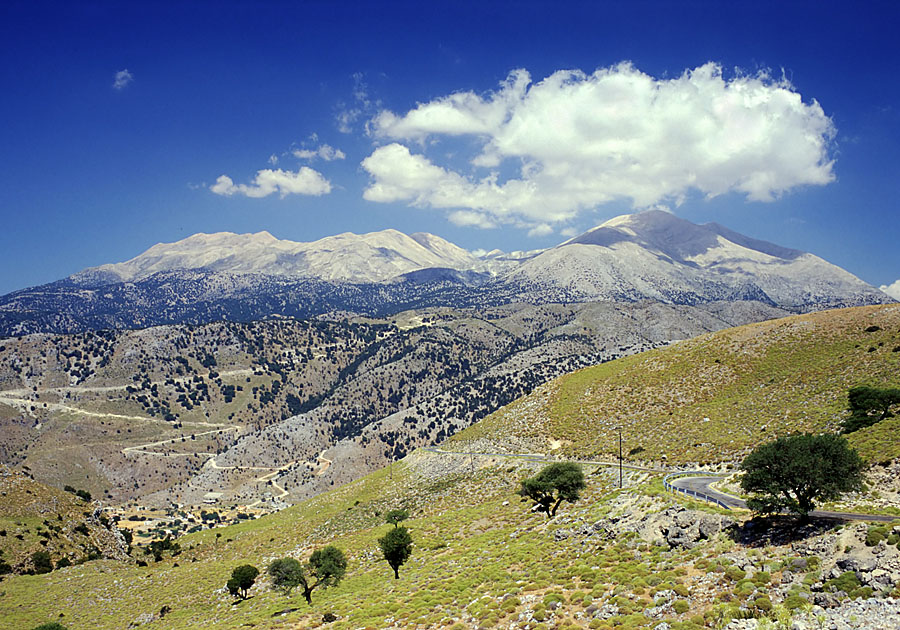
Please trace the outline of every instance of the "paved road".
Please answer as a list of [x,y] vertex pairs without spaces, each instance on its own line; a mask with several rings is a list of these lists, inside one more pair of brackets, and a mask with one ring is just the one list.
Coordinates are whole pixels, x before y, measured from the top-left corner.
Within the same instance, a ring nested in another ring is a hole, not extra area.
[[[742,499],[721,492],[712,488],[710,484],[721,480],[721,477],[703,476],[683,477],[674,479],[670,483],[674,486],[691,490],[705,494],[721,501],[732,508],[746,509],[746,503]],[[894,516],[873,515],[817,510],[810,512],[811,517],[847,520],[865,520],[883,522],[889,522],[899,519]]]

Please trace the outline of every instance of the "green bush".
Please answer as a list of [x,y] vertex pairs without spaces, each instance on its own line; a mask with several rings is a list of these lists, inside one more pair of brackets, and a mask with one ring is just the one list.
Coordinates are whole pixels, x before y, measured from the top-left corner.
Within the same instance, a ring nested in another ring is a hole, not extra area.
[[746,572],[735,566],[730,566],[725,569],[725,575],[731,580],[736,582],[741,580],[746,577]]
[[543,601],[543,605],[548,606],[554,602],[561,603],[565,602],[565,597],[559,592],[552,591],[544,595]]
[[766,615],[772,611],[773,605],[769,597],[765,596],[760,596],[754,600],[753,605],[754,609],[760,612],[761,614]]
[[49,552],[43,551],[37,551],[32,554],[31,558],[34,565],[34,570],[36,574],[42,574],[51,572],[53,569],[53,564]]
[[838,577],[827,581],[824,584],[825,589],[832,592],[843,591],[849,594],[853,592],[861,586],[861,583],[856,575],[853,571],[846,571]]
[[807,602],[801,597],[796,593],[787,596],[783,602],[783,606],[787,609],[791,611],[801,608],[805,606]]
[[878,526],[874,527],[870,527],[867,532],[865,543],[868,546],[875,546],[882,541],[886,539],[888,535],[887,528]]
[[753,583],[759,587],[767,585],[771,582],[771,573],[764,571],[760,571],[753,575],[752,579]]
[[867,599],[872,597],[874,593],[873,589],[870,587],[861,587],[856,589],[851,593],[849,594],[851,599],[855,599],[860,598]]
[[683,614],[687,612],[690,608],[689,603],[685,600],[676,600],[673,604],[673,608],[677,614]]

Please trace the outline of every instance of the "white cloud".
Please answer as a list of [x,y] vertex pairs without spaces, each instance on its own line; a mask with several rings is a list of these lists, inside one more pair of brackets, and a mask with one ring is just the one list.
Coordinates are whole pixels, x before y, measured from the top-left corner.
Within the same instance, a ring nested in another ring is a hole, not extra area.
[[890,285],[882,285],[879,289],[891,297],[899,301],[900,301],[900,279],[899,279]]
[[362,72],[357,72],[350,76],[353,80],[353,104],[349,105],[343,102],[338,103],[335,119],[338,129],[342,133],[348,134],[353,132],[355,123],[364,115],[371,115],[373,104],[369,96],[368,87],[364,80],[365,76]]
[[553,233],[554,229],[548,224],[544,223],[540,223],[531,228],[527,233],[529,237],[540,237],[547,236]]
[[[468,213],[451,215],[451,220],[467,225],[493,225],[499,222],[519,222],[521,214],[530,223],[562,220],[570,216],[565,209],[555,213],[553,208],[539,208],[530,203],[536,193],[533,183],[522,180],[512,180],[502,185],[497,184],[497,174],[490,174],[478,181],[473,181],[457,173],[435,165],[422,155],[413,154],[404,145],[392,143],[377,149],[361,163],[374,179],[363,195],[365,199],[378,202],[405,201],[414,206],[453,209],[469,209]],[[473,214],[484,215],[478,223],[471,218]]]
[[[408,203],[415,206],[463,210],[483,215],[485,224],[516,223],[530,228],[570,221],[583,211],[614,201],[628,200],[635,209],[680,202],[693,190],[712,197],[735,191],[754,201],[770,201],[800,185],[823,185],[835,179],[828,148],[836,130],[817,101],[806,103],[786,80],[776,80],[764,73],[724,78],[719,66],[710,62],[673,79],[656,79],[625,63],[588,74],[577,71],[559,71],[534,84],[526,70],[513,71],[496,92],[483,95],[463,91],[422,104],[402,115],[384,110],[369,121],[368,130],[373,137],[391,142],[376,149],[362,164],[372,179],[363,196],[371,201]],[[458,172],[434,163],[427,154],[442,136],[472,136],[480,143],[469,172]],[[514,175],[501,181],[500,167]],[[423,153],[413,154],[407,145],[416,144]]]
[[253,183],[249,185],[243,184],[235,185],[232,179],[225,174],[218,177],[215,184],[210,187],[211,191],[219,195],[230,196],[237,194],[253,198],[265,197],[276,192],[283,198],[289,194],[295,194],[319,196],[331,192],[331,184],[322,174],[310,168],[303,166],[295,173],[289,171],[266,169],[258,171]]
[[496,228],[497,224],[484,214],[466,210],[457,210],[452,212],[448,216],[449,220],[453,223],[460,226],[477,227],[484,229]]
[[114,78],[113,88],[117,90],[122,90],[133,81],[133,74],[126,68],[115,73]]
[[327,144],[323,144],[316,149],[294,149],[292,152],[293,156],[302,159],[306,159],[310,160],[318,158],[327,161],[342,160],[346,158],[345,153],[339,149],[336,149]]

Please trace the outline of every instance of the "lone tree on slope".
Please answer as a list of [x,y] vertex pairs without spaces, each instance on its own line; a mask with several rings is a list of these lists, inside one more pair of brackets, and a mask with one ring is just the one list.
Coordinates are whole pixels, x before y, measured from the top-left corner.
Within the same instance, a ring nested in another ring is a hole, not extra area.
[[314,552],[305,566],[293,558],[283,558],[272,562],[267,570],[276,588],[288,595],[295,587],[300,586],[307,603],[311,605],[311,597],[312,591],[320,586],[324,588],[337,585],[345,575],[348,561],[342,551],[334,546],[330,545]]
[[253,586],[255,579],[259,574],[259,571],[255,566],[249,565],[241,565],[233,569],[232,575],[226,585],[231,595],[241,597],[241,599],[246,599],[248,590]]
[[409,512],[405,509],[396,509],[388,511],[385,517],[387,523],[392,524],[396,527],[398,527],[399,523],[409,518]]
[[741,489],[753,495],[747,502],[748,507],[755,512],[766,514],[787,510],[799,514],[802,520],[807,520],[809,512],[814,509],[816,502],[836,499],[843,493],[861,489],[865,464],[856,451],[848,446],[845,438],[831,434],[800,434],[779,438],[775,441],[758,446],[745,458],[741,465],[744,474],[741,480]]
[[406,562],[412,553],[412,539],[406,527],[395,525],[394,529],[392,529],[384,536],[378,540],[383,556],[394,571],[395,575],[395,579],[399,579],[399,567]]
[[850,433],[875,424],[894,415],[891,411],[892,406],[900,405],[900,389],[895,388],[881,389],[864,386],[852,387],[848,392],[848,400],[851,416],[842,422],[842,433]]
[[522,480],[518,494],[527,499],[533,500],[538,511],[546,512],[549,518],[553,517],[562,501],[574,503],[580,498],[580,491],[586,487],[582,470],[579,465],[569,462],[557,462],[549,465],[542,469],[536,476]]

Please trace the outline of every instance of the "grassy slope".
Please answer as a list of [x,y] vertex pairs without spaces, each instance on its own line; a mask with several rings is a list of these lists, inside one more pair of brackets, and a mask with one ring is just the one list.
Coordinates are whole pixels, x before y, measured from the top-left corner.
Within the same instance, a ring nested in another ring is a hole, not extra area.
[[[518,478],[526,474],[514,462],[470,472],[467,461],[459,462],[463,471],[430,480],[417,472],[417,459],[448,459],[422,453],[389,471],[382,471],[290,510],[224,530],[218,543],[212,530],[181,538],[185,553],[143,569],[104,561],[60,570],[46,576],[24,576],[6,580],[0,600],[0,628],[27,628],[62,614],[68,628],[123,628],[140,616],[168,605],[172,611],[153,628],[235,628],[251,624],[258,628],[288,628],[317,626],[324,611],[336,613],[342,620],[333,627],[386,627],[393,622],[433,624],[465,615],[494,620],[515,615],[525,604],[507,600],[505,613],[497,602],[510,593],[543,594],[557,584],[557,590],[606,592],[614,571],[648,575],[650,570],[627,553],[612,552],[606,572],[590,568],[598,564],[594,548],[573,543],[554,543],[550,532],[561,524],[528,512],[513,493]],[[314,548],[331,542],[346,550],[351,563],[347,577],[338,588],[315,592],[311,609],[297,592],[289,599],[266,588],[256,589],[249,600],[235,605],[222,588],[234,566],[248,562],[262,568],[273,559],[297,551],[302,558]],[[389,529],[375,513],[405,503],[414,515],[408,523],[416,544],[412,560],[401,569],[401,580],[395,581],[387,564],[378,560],[376,539]],[[590,500],[562,509],[560,513],[595,521],[609,509],[610,489],[605,476],[591,477]],[[273,617],[278,611],[298,609],[282,617]],[[661,578],[678,577],[672,570]]]
[[[652,605],[656,590],[682,583],[690,587],[690,611],[679,616],[670,610],[662,617],[681,622],[714,606],[713,595],[704,599],[695,577],[718,580],[714,588],[740,598],[742,591],[720,573],[705,573],[733,543],[721,541],[688,551],[664,551],[657,547],[577,537],[554,541],[555,529],[593,523],[607,514],[647,504],[639,493],[612,490],[613,472],[591,476],[586,498],[575,505],[565,505],[555,521],[527,512],[514,493],[529,464],[506,459],[473,471],[467,456],[442,456],[419,452],[394,466],[280,513],[222,530],[205,531],[181,538],[182,555],[143,568],[102,560],[41,575],[5,579],[0,588],[0,630],[29,628],[60,615],[70,630],[119,629],[168,605],[171,612],[151,625],[157,629],[254,627],[260,630],[317,627],[326,611],[338,615],[337,628],[432,627],[496,627],[521,627],[556,593],[563,602],[547,627],[587,627],[589,619],[578,619],[585,604],[607,602],[619,591],[623,627],[652,627],[660,623],[637,614]],[[627,425],[627,440],[640,440],[651,453],[670,452],[670,459],[687,458],[694,452],[660,435],[657,443],[650,443],[651,428],[682,422],[682,432],[703,431],[724,457],[753,442],[752,420],[771,415],[765,436],[789,429],[827,427],[839,418],[844,389],[857,381],[883,385],[895,374],[900,353],[890,353],[896,343],[900,308],[888,307],[807,316],[738,329],[579,372],[495,415],[466,437],[491,435],[514,422],[548,413],[542,424],[525,427],[536,434],[569,440],[563,449],[578,454],[604,453],[584,437],[598,430],[578,421],[587,411],[603,409],[621,419],[660,416],[656,423]],[[315,592],[311,609],[297,592],[289,599],[260,585],[249,600],[235,605],[223,588],[233,566],[248,562],[263,568],[273,559],[290,554],[303,557],[327,543],[345,549],[351,563],[346,580],[335,589]],[[378,515],[398,505],[409,508],[416,551],[397,582],[378,555],[376,540],[388,530]],[[889,436],[886,423],[858,439]],[[874,322],[886,330],[875,334],[861,331]],[[635,376],[642,375],[643,391],[637,391]],[[689,422],[708,415],[709,423]]]
[[[104,554],[114,554],[115,541],[107,530],[90,518],[93,506],[74,495],[32,480],[19,471],[13,471],[5,466],[0,466],[0,560],[11,565],[16,572],[32,568],[30,557],[36,551],[48,551],[54,563],[65,557],[71,562],[81,561],[92,551]],[[84,525],[84,531],[75,531],[75,526]]]
[[[670,463],[727,461],[739,458],[759,442],[796,431],[837,431],[847,405],[846,392],[852,385],[899,386],[900,378],[900,306],[887,305],[815,313],[729,329],[573,373],[548,384],[452,439],[460,446],[480,438],[502,445],[507,435],[530,437],[536,449],[546,450],[549,439],[562,441],[561,453],[571,456],[609,458],[618,453],[618,435],[614,428],[621,425],[626,452],[638,447],[645,449],[635,458],[659,460],[665,455]],[[891,438],[896,420],[855,433],[850,442],[873,462],[900,456],[900,446]],[[869,326],[881,327],[877,332],[865,332]]]

